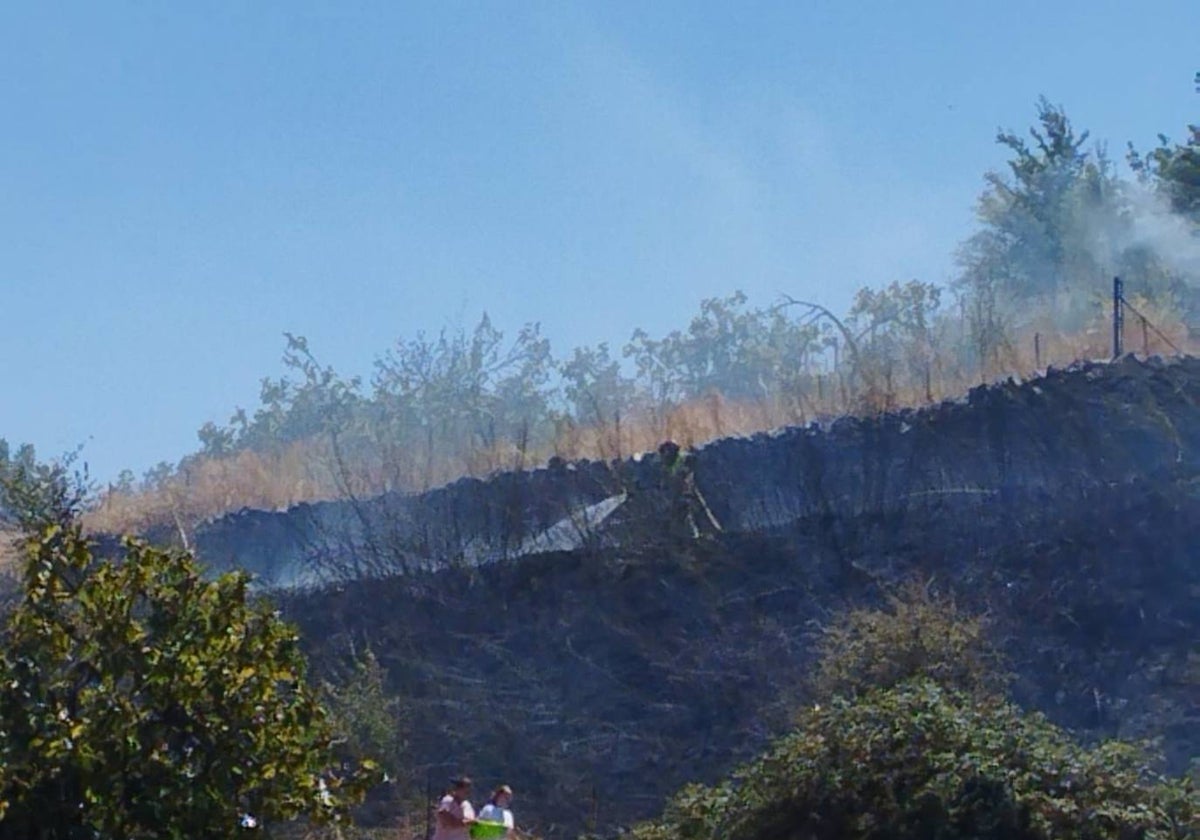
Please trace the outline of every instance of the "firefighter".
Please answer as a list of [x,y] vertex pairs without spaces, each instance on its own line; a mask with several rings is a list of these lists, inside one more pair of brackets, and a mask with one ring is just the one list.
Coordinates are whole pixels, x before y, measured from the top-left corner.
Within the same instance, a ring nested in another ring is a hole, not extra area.
[[682,451],[678,444],[671,440],[666,440],[657,449],[662,494],[669,513],[671,527],[684,527],[688,536],[695,539],[723,531],[695,482],[692,454]]

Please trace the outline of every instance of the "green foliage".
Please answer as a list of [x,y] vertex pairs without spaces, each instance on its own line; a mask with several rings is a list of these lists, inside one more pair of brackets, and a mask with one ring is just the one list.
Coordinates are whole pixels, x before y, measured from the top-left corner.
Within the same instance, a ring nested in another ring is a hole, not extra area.
[[220,430],[207,426],[200,431],[206,445],[224,452],[241,447],[268,449],[314,436],[342,430],[350,424],[362,402],[361,383],[358,378],[343,379],[329,366],[322,366],[311,351],[305,338],[285,333],[287,344],[283,359],[285,367],[300,375],[296,381],[285,377],[275,380],[263,379],[261,390],[261,405],[251,421],[240,409],[233,417],[231,430]]
[[691,785],[674,796],[660,820],[635,827],[630,840],[1002,840],[1184,840],[1200,829],[1200,796],[1190,781],[1166,779],[1152,770],[1150,757],[1140,746],[1114,741],[1087,750],[1039,714],[1028,714],[999,698],[998,655],[985,639],[982,621],[959,612],[949,600],[931,597],[926,586],[910,583],[891,599],[887,610],[851,610],[823,633],[815,686],[822,702],[797,714],[795,730],[774,742],[764,754],[715,786]]
[[1009,131],[998,132],[997,141],[1011,152],[1007,175],[993,172],[986,176],[988,188],[979,199],[977,213],[982,229],[966,242],[959,258],[964,270],[958,286],[972,294],[994,293],[1005,303],[1043,298],[1089,302],[1087,291],[1115,269],[1107,255],[1099,253],[1096,236],[1118,222],[1122,210],[1114,172],[1102,151],[1086,152],[1087,131],[1077,134],[1063,110],[1042,98],[1038,105],[1038,124],[1029,132],[1032,143]]
[[622,375],[619,360],[613,359],[605,342],[593,348],[585,347],[575,348],[571,357],[559,366],[570,415],[576,422],[592,423],[600,427],[615,422],[624,415],[628,415],[635,402],[635,386],[632,380]]
[[[503,332],[495,328],[485,313],[472,332],[441,333],[435,342],[422,334],[413,340],[398,342],[395,348],[377,361],[374,382],[377,400],[391,409],[392,415],[407,426],[407,433],[415,442],[424,439],[426,456],[433,454],[432,447],[449,448],[448,455],[461,457],[463,443],[486,447],[494,447],[498,439],[514,440],[528,433],[529,427],[545,421],[548,408],[545,387],[553,367],[549,344],[536,324],[527,324],[506,347]],[[436,430],[432,438],[424,433]]]
[[775,398],[797,398],[802,382],[811,376],[806,372],[810,358],[822,351],[823,328],[811,322],[789,319],[781,308],[746,309],[747,297],[740,291],[723,299],[714,298],[702,301],[699,314],[692,319],[686,331],[674,331],[655,341],[645,331],[636,329],[624,352],[636,365],[639,383],[651,401],[658,405],[702,397],[714,391],[732,399],[759,401]]
[[47,463],[38,460],[33,445],[24,444],[13,451],[5,439],[0,439],[0,525],[7,525],[26,530],[35,530],[47,523],[68,524],[82,509],[88,490],[86,471],[72,471],[79,452],[70,453],[58,462]]
[[[943,311],[943,289],[919,280],[861,289],[844,319],[813,305],[798,318],[787,305],[751,309],[743,292],[703,300],[687,326],[657,336],[636,328],[619,356],[605,344],[576,348],[556,359],[537,324],[527,324],[510,340],[484,314],[474,326],[401,339],[377,360],[369,386],[319,363],[303,337],[286,334],[285,376],[263,379],[258,408],[238,409],[227,424],[206,423],[198,432],[203,456],[219,458],[247,450],[283,457],[289,445],[304,441],[306,453],[333,474],[334,486],[296,492],[290,485],[283,496],[418,490],[461,476],[526,465],[532,454],[620,455],[627,438],[644,447],[647,435],[671,434],[671,416],[681,405],[718,395],[762,415],[761,423],[798,423],[844,411],[885,409],[954,392],[968,381],[1027,372],[1033,334],[1057,339],[1055,364],[1095,350],[1093,329],[1104,311],[1112,275],[1123,276],[1131,300],[1145,301],[1178,328],[1200,309],[1200,300],[1184,280],[1195,245],[1179,217],[1165,218],[1148,190],[1119,176],[1103,147],[1089,145],[1089,133],[1074,128],[1064,109],[1042,97],[1036,105],[1036,121],[1027,133],[999,130],[995,139],[1009,159],[999,171],[988,172],[976,209],[978,228],[958,249],[959,272],[950,288],[958,305]],[[1193,126],[1188,142],[1128,156],[1142,183],[1153,185],[1177,212],[1200,221],[1200,130]],[[173,480],[190,481],[187,458],[178,468],[162,464],[146,475],[142,489],[169,490]],[[612,434],[616,428],[650,430],[646,435]],[[576,435],[582,426],[600,434]],[[318,470],[292,484],[306,484]]]
[[823,631],[818,644],[819,660],[812,686],[818,697],[827,698],[839,695],[852,697],[880,688],[890,688],[914,677],[926,678],[946,687],[979,696],[1001,691],[1006,681],[1001,653],[988,639],[984,619],[960,612],[951,599],[932,595],[928,586],[912,580],[889,596],[886,610],[858,609],[845,612]]
[[902,377],[923,387],[926,399],[932,400],[931,383],[934,348],[938,326],[937,318],[941,300],[941,289],[933,284],[913,280],[903,284],[895,282],[879,290],[863,288],[856,295],[847,320],[850,327],[859,331],[856,337],[859,364],[870,369],[860,371],[866,379],[891,394]]
[[332,724],[337,736],[336,751],[346,761],[358,762],[380,756],[392,767],[392,776],[406,746],[404,730],[404,706],[398,697],[388,694],[385,685],[386,674],[374,654],[369,649],[364,655],[354,661],[350,672],[337,683],[326,681],[323,686],[324,707],[329,711]]
[[[812,381],[811,363],[828,350],[828,327],[793,318],[778,308],[750,310],[741,292],[724,299],[706,299],[686,331],[674,331],[657,340],[638,329],[623,351],[638,373],[627,375],[606,344],[575,349],[565,361],[556,361],[537,324],[527,324],[509,341],[485,314],[474,327],[402,340],[376,360],[368,394],[358,378],[345,379],[317,361],[304,337],[286,335],[285,377],[263,380],[259,406],[252,414],[239,408],[226,426],[207,422],[199,431],[203,457],[223,457],[245,450],[280,454],[288,444],[307,440],[326,447],[341,485],[352,475],[382,476],[380,489],[420,489],[467,472],[523,465],[526,452],[551,450],[561,429],[580,426],[605,427],[618,425],[641,412],[659,418],[678,403],[718,393],[728,398],[766,402],[798,410]],[[188,466],[186,459],[177,471],[163,464],[144,476],[143,489],[163,489]]]
[[[974,309],[984,305],[974,338],[990,354],[1003,340],[994,333],[1003,330],[1004,319],[1029,320],[1031,312],[1053,313],[1059,324],[1070,330],[1079,329],[1098,313],[1112,276],[1120,275],[1135,283],[1141,295],[1172,302],[1185,289],[1161,255],[1148,248],[1138,222],[1147,212],[1132,187],[1119,178],[1103,148],[1086,149],[1088,132],[1076,132],[1062,109],[1043,99],[1038,102],[1038,121],[1027,140],[1012,132],[999,132],[996,140],[1010,152],[1007,174],[988,173],[988,186],[977,204],[980,229],[962,247],[958,258],[962,271],[956,287]],[[1166,159],[1152,155],[1152,162]]]
[[834,840],[979,839],[1012,840],[1184,840],[1200,829],[1200,798],[1189,782],[1163,779],[1149,769],[1146,756],[1135,746],[1112,742],[1087,751],[1044,719],[997,700],[983,700],[918,678],[850,700],[842,698],[804,713],[796,730],[773,744],[761,758],[737,770],[730,780],[712,787],[690,786],[672,800],[660,821],[634,828],[635,840]]
[[1065,272],[1070,260],[1086,258],[1086,254],[1075,254],[1081,244],[1072,239],[1076,212],[1094,198],[1106,176],[1103,161],[1083,150],[1089,133],[1077,134],[1063,111],[1042,98],[1038,106],[1038,126],[1030,130],[1032,145],[1013,132],[999,132],[996,141],[1011,151],[1008,178],[998,173],[987,174],[989,189],[980,198],[978,214],[986,229],[1004,243],[1002,282],[1015,297],[1026,298],[1053,293],[1070,281]]
[[51,524],[28,539],[23,598],[6,621],[0,658],[0,807],[0,837],[216,838],[237,835],[243,813],[268,823],[300,816],[335,822],[362,793],[372,768],[344,776],[331,771],[334,732],[314,690],[308,687],[296,633],[266,602],[254,603],[247,596],[248,576],[236,573],[206,582],[189,554],[159,550],[129,539],[121,562],[97,561],[75,525]]
[[1200,222],[1200,125],[1190,125],[1188,139],[1182,144],[1172,144],[1165,135],[1159,135],[1159,146],[1144,156],[1138,153],[1130,143],[1127,159],[1131,167],[1144,182],[1150,182],[1164,194],[1175,212],[1186,215],[1196,222]]

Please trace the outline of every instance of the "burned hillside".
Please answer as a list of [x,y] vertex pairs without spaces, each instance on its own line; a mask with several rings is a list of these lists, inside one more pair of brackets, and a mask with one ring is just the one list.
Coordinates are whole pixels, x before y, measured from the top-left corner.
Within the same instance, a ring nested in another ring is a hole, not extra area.
[[[319,662],[332,663],[352,646],[371,645],[410,712],[407,795],[421,792],[425,768],[462,764],[483,777],[503,776],[524,789],[523,816],[557,837],[593,825],[601,832],[655,812],[665,796],[689,780],[715,778],[786,725],[790,710],[803,701],[815,629],[843,606],[876,602],[899,581],[915,576],[987,614],[1015,672],[1013,697],[1090,738],[1160,736],[1170,768],[1180,771],[1199,753],[1200,611],[1198,460],[1200,362],[1123,359],[1113,364],[1083,364],[1033,380],[975,389],[963,400],[923,410],[717,442],[697,453],[696,479],[727,530],[715,540],[667,545],[653,538],[652,525],[618,515],[578,528],[568,551],[536,539],[572,513],[612,497],[645,463],[596,464],[465,481],[423,496],[315,506],[287,514],[245,514],[211,525],[199,548],[221,563],[275,555],[297,564],[323,561],[344,580],[283,599]],[[347,579],[353,562],[328,563],[338,549],[355,555],[374,580]]]

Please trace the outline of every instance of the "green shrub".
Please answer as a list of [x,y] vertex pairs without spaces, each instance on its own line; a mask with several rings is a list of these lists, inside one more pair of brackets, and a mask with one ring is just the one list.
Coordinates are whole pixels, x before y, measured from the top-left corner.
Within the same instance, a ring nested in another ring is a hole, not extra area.
[[999,699],[986,700],[920,678],[843,699],[802,713],[797,730],[775,742],[765,754],[716,787],[689,786],[673,799],[661,820],[634,828],[635,840],[839,840],[981,840],[1185,840],[1200,830],[1200,800],[1190,782],[1163,779],[1149,769],[1147,757],[1135,746],[1111,741],[1089,751],[1037,714],[1026,714]]
[[998,690],[1006,683],[999,654],[987,638],[984,620],[961,613],[950,600],[931,595],[927,586],[911,582],[889,599],[887,610],[851,610],[823,631],[813,688],[822,702],[798,713],[795,730],[777,741],[759,758],[714,787],[690,785],[672,799],[660,820],[633,829],[632,840],[954,840],[1180,840],[1200,832],[1200,800],[1191,781],[1165,779],[1152,770],[1150,757],[1137,745],[1112,741],[1087,750],[1039,714],[1027,714],[1002,699]]
[[962,613],[950,598],[932,595],[929,585],[911,580],[890,596],[885,610],[855,609],[841,615],[822,631],[818,644],[819,659],[812,685],[816,697],[854,696],[865,691],[890,687],[917,676],[926,677],[942,685],[977,695],[990,695],[1002,690],[1007,681],[1003,658],[988,638],[984,619]]
[[407,745],[404,729],[404,705],[399,697],[388,694],[385,685],[386,673],[373,652],[368,648],[363,654],[356,656],[336,681],[323,681],[322,698],[337,737],[336,754],[345,761],[356,762],[371,758],[386,757],[393,775],[398,771],[395,765]]

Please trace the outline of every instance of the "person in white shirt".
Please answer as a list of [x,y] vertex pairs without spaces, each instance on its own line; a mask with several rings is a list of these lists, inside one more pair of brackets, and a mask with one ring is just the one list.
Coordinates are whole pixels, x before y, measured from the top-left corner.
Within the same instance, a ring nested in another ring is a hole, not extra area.
[[441,800],[436,813],[436,827],[432,840],[470,840],[469,827],[476,819],[473,807],[468,799],[472,782],[470,778],[462,776],[451,780],[451,789]]
[[507,785],[501,785],[494,792],[488,803],[479,812],[478,821],[483,822],[500,823],[504,825],[507,830],[505,837],[509,840],[513,840],[516,836],[513,812],[509,809],[513,796],[513,790]]

